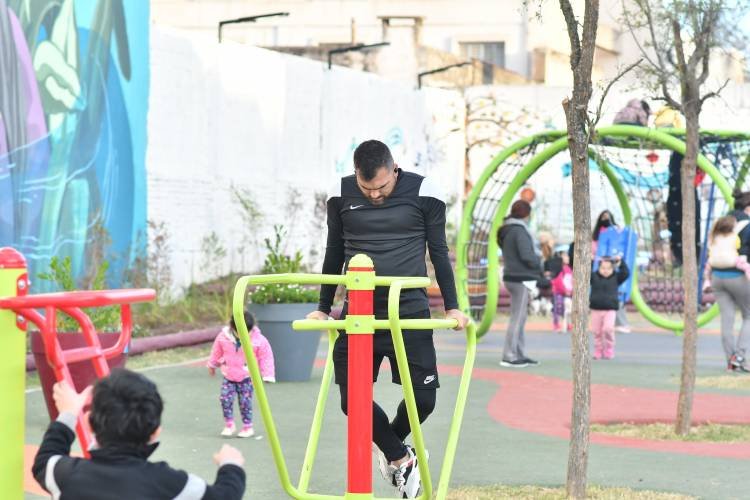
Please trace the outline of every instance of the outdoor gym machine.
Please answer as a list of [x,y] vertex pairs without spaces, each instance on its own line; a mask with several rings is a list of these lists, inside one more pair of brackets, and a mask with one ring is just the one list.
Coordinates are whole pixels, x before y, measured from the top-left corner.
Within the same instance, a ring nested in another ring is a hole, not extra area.
[[[365,255],[359,254],[352,257],[345,275],[289,274],[243,276],[236,284],[233,300],[233,314],[248,365],[282,487],[292,498],[308,500],[341,499],[373,499],[371,445],[372,441],[373,361],[373,335],[376,330],[390,330],[392,337],[422,481],[422,492],[419,498],[425,500],[433,498],[433,486],[426,458],[424,441],[417,411],[401,329],[418,329],[455,328],[457,320],[399,319],[399,297],[403,288],[422,288],[431,284],[428,277],[396,277],[376,276],[372,260]],[[328,354],[298,485],[292,484],[257,362],[254,355],[243,313],[247,286],[279,283],[317,285],[345,285],[349,295],[349,310],[346,319],[325,321],[313,320],[293,321],[293,328],[297,330],[327,330],[329,334]],[[326,402],[333,373],[332,351],[339,330],[345,330],[349,337],[347,488],[343,496],[309,493],[308,488],[316,454]],[[467,351],[447,443],[436,495],[439,500],[446,497],[476,353],[476,327],[471,322],[467,328]],[[389,286],[388,320],[376,320],[373,313],[373,293],[376,286]]]

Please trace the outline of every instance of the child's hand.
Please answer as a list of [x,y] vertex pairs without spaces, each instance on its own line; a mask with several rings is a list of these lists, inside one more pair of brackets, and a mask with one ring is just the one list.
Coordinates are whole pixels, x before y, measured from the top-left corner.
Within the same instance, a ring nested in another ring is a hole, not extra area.
[[237,449],[231,446],[224,444],[218,452],[214,454],[213,459],[217,465],[221,465],[229,463],[237,465],[241,467],[244,466],[245,461],[241,452]]
[[66,381],[56,383],[53,387],[53,398],[57,408],[60,413],[66,412],[77,416],[90,399],[93,390],[93,386],[89,386],[79,394]]
[[208,372],[210,376],[214,376],[216,371],[217,370],[213,367],[208,366]]
[[264,382],[275,383],[276,381],[275,377],[263,377],[263,379],[262,379]]

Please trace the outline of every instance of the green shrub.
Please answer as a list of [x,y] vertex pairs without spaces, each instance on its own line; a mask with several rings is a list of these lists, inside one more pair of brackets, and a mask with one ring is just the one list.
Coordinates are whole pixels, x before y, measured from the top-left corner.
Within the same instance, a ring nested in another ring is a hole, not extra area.
[[[291,256],[285,253],[283,243],[286,233],[282,225],[274,225],[274,243],[269,238],[265,238],[265,245],[268,252],[261,273],[268,274],[297,273],[302,271],[302,253],[298,250]],[[315,303],[318,299],[318,291],[295,284],[271,284],[267,285],[259,285],[250,295],[250,302],[257,304],[288,303]]]
[[[71,258],[68,256],[63,259],[52,257],[48,271],[37,274],[39,279],[51,282],[56,285],[57,289],[64,292],[78,290],[72,270]],[[97,331],[118,331],[120,327],[120,312],[118,306],[108,306],[106,307],[88,308],[82,309],[89,317]],[[58,312],[56,319],[56,327],[59,332],[76,332],[81,330],[78,322],[63,313]],[[106,274],[109,268],[109,264],[105,259],[98,267],[91,283],[91,290],[101,290],[105,288]]]

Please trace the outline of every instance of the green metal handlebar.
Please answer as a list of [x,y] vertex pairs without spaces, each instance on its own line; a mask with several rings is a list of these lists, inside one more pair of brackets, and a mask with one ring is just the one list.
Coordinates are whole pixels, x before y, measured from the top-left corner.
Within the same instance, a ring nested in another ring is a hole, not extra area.
[[[344,275],[310,274],[305,273],[287,273],[283,274],[275,274],[244,276],[239,280],[235,288],[235,293],[240,290],[238,288],[241,282],[245,290],[248,285],[279,284],[325,285],[346,285],[348,277]],[[375,276],[374,282],[375,286],[385,287],[390,285],[395,281],[403,281],[408,280],[408,286],[404,285],[403,288],[423,288],[431,285],[431,280],[426,277],[410,277],[410,278],[387,276]]]
[[[298,320],[293,322],[294,330],[327,330],[329,335],[328,358],[324,372],[298,487],[292,484],[258,365],[254,355],[243,313],[247,286],[268,284],[347,285],[351,277],[346,275],[295,274],[242,276],[236,284],[233,300],[233,314],[242,346],[248,360],[248,366],[268,435],[272,453],[283,489],[293,498],[309,500],[341,499],[341,496],[314,494],[307,491],[315,458],[328,391],[333,377],[332,352],[337,330],[346,330],[348,320]],[[370,286],[389,286],[388,320],[373,320],[366,325],[375,329],[391,331],[397,363],[401,376],[410,424],[418,457],[423,489],[419,500],[432,499],[433,489],[425,452],[425,446],[415,401],[403,339],[402,330],[451,329],[458,326],[457,319],[399,319],[399,301],[401,290],[405,288],[422,288],[430,285],[430,279],[425,277],[401,277],[375,276]],[[441,500],[446,497],[458,440],[458,436],[466,403],[476,351],[476,325],[470,321],[466,329],[467,351],[445,452],[436,498]]]
[[[401,319],[399,323],[402,329],[417,330],[442,329],[453,329],[457,327],[459,321],[452,319]],[[292,324],[294,330],[303,331],[326,330],[332,329],[341,330],[345,329],[347,321],[343,320],[295,320]],[[390,320],[374,320],[373,324],[377,330],[388,330],[392,327]]]

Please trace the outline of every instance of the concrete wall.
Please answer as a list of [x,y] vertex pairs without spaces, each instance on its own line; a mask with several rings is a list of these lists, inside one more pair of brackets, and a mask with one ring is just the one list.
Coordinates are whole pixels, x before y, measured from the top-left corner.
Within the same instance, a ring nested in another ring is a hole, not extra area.
[[[387,142],[401,167],[437,178],[450,194],[459,195],[463,165],[463,103],[458,94],[440,90],[416,91],[412,86],[395,83],[367,73],[338,68],[328,71],[322,63],[230,42],[219,45],[215,40],[184,31],[153,28],[151,37],[152,84],[148,128],[147,170],[148,184],[148,220],[164,224],[169,234],[171,267],[175,288],[233,271],[258,271],[263,261],[262,239],[273,234],[273,224],[283,224],[294,238],[288,241],[288,250],[302,250],[306,262],[318,271],[325,237],[325,212],[320,210],[326,189],[339,177],[353,172],[351,159],[354,148],[363,140],[374,138]],[[255,208],[263,214],[252,228],[245,223],[233,195],[233,187],[251,193]],[[204,240],[214,233],[227,255],[214,263],[208,263]]]

